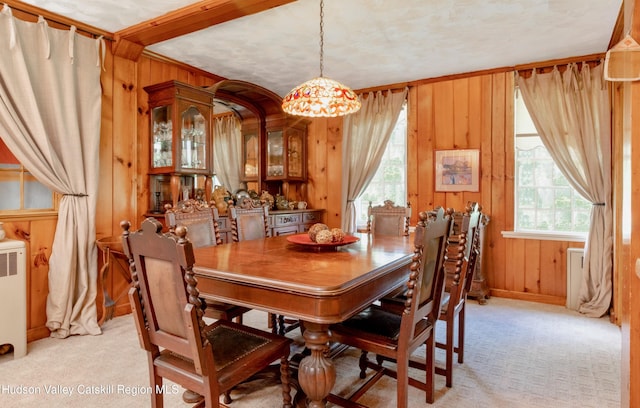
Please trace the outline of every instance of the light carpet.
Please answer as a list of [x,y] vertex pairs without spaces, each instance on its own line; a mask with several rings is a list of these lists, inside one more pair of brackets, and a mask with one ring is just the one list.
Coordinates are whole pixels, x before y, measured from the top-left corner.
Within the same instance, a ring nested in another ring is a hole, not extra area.
[[[481,306],[471,299],[468,303],[464,364],[454,364],[453,388],[446,388],[443,376],[436,376],[436,401],[433,405],[426,404],[423,391],[409,388],[409,407],[421,406],[470,408],[477,407],[539,408],[562,407],[589,408],[620,407],[620,374],[621,344],[620,329],[605,318],[597,319],[584,317],[563,307],[491,297],[487,305]],[[51,407],[70,408],[145,407],[150,405],[148,372],[146,354],[140,349],[132,317],[128,314],[106,322],[101,336],[75,336],[64,340],[49,338],[29,343],[27,356],[14,360],[11,354],[0,357],[0,407],[8,408]],[[231,408],[274,408],[282,405],[280,387],[267,379],[244,385],[233,392]],[[338,375],[334,392],[345,395],[359,382],[357,363],[359,351],[350,349],[334,360]],[[384,378],[358,401],[372,408],[386,408],[395,406],[395,379]],[[168,382],[165,397],[165,407],[189,407],[181,400],[182,388]],[[246,324],[266,329],[267,313],[252,311],[245,318]],[[438,323],[437,338],[442,339],[444,335],[443,321]],[[437,363],[444,363],[444,351],[438,351]],[[298,330],[290,336],[300,340]]]

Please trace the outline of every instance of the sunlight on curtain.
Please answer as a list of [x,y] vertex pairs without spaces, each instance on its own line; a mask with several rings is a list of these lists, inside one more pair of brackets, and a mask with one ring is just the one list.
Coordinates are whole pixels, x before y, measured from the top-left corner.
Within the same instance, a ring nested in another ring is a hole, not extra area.
[[613,234],[610,103],[608,86],[603,77],[603,63],[592,68],[587,64],[569,64],[563,73],[556,66],[550,73],[533,73],[530,78],[519,77],[518,82],[526,106],[545,146],[564,175],[575,190],[592,203],[589,235],[586,243],[579,311],[589,316],[599,317],[608,312],[612,296]]
[[405,88],[402,92],[380,91],[375,93],[371,92],[361,99],[363,107],[356,113],[345,117],[344,122],[343,147],[343,158],[342,201],[343,214],[342,221],[342,229],[348,233],[356,232],[356,211],[354,200],[364,191],[377,170],[386,147],[406,98],[408,90]]
[[49,266],[49,294],[47,300],[47,326],[51,331],[51,336],[62,338],[77,334],[100,334],[95,303],[97,288],[97,251],[95,243],[95,221],[99,171],[99,150],[101,113],[100,50],[104,45],[101,39],[92,39],[76,34],[74,26],[69,31],[50,28],[42,16],[36,24],[13,18],[10,8],[5,4],[0,15],[0,78],[11,78],[0,82],[0,134],[11,151],[36,179],[48,188],[62,194]]
[[221,183],[228,191],[232,193],[242,187],[241,182],[241,122],[236,116],[230,115],[228,116],[219,117],[214,120],[214,170]]

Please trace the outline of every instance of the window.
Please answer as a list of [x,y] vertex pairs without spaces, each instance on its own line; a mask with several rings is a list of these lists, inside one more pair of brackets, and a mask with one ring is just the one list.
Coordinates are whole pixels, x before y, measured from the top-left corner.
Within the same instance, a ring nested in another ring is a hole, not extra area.
[[371,201],[373,205],[381,205],[387,199],[394,201],[395,205],[405,206],[407,202],[406,170],[407,121],[407,103],[405,102],[399,116],[387,146],[380,165],[375,175],[366,189],[355,202],[356,208],[356,222],[359,230],[366,227],[369,202]]
[[0,192],[0,211],[4,214],[15,212],[22,212],[26,210],[54,211],[54,193],[35,179],[18,161],[8,149],[4,143],[0,138]]
[[515,114],[515,206],[514,211],[516,232],[564,233],[581,233],[588,232],[591,207],[591,203],[584,199],[571,187],[554,162],[541,140],[522,99],[520,92],[516,89]]

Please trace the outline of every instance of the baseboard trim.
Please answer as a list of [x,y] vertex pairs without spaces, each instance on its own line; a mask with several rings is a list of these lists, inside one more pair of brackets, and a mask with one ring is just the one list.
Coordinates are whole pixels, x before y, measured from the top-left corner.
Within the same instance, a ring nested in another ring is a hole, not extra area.
[[497,297],[514,299],[534,302],[548,304],[564,306],[566,305],[566,298],[557,296],[539,294],[520,292],[498,289],[490,289],[490,295]]
[[27,343],[49,337],[51,332],[50,331],[46,326],[39,326],[41,327],[32,328],[27,330]]

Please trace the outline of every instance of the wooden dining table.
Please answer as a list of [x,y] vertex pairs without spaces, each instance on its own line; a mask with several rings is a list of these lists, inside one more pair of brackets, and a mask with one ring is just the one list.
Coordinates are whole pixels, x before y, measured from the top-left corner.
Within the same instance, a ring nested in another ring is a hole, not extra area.
[[298,382],[308,401],[308,407],[325,407],[325,399],[332,389],[336,379],[336,370],[331,360],[325,356],[331,338],[328,326],[348,319],[381,297],[406,284],[413,253],[413,237],[372,236],[368,234],[353,234],[359,240],[348,245],[321,247],[310,244],[297,244],[290,242],[295,236],[280,236],[196,249],[194,270],[201,296],[206,299],[221,301],[282,315],[302,320],[304,330],[303,337],[309,354],[301,360],[298,369]]

